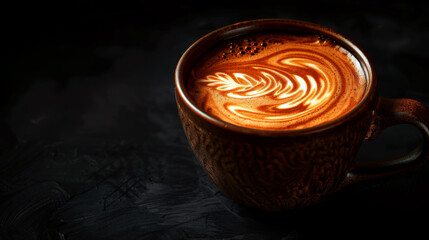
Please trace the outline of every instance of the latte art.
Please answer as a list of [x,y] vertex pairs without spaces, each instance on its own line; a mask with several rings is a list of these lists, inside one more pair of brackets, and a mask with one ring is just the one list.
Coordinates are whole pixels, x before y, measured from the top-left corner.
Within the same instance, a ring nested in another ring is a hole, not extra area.
[[[282,119],[294,119],[323,105],[328,101],[335,88],[335,82],[330,83],[328,77],[323,70],[323,66],[306,58],[288,58],[287,53],[285,57],[279,54],[275,54],[272,58],[286,57],[274,62],[279,66],[277,68],[273,65],[269,67],[255,66],[247,63],[240,66],[236,66],[231,71],[238,71],[242,69],[246,71],[253,70],[252,75],[236,72],[227,73],[229,69],[225,69],[225,72],[217,72],[213,75],[209,75],[204,79],[198,81],[214,87],[220,92],[224,92],[226,96],[235,99],[248,99],[266,96],[272,99],[272,103],[258,106],[254,105],[247,106],[248,108],[240,106],[235,103],[228,104],[225,106],[230,112],[242,117],[258,121],[276,121]],[[307,73],[304,75],[298,75],[303,72]]]
[[[293,37],[287,36],[276,35],[269,37],[273,41],[249,40],[251,46],[260,46],[259,42],[268,42],[264,48],[259,48],[257,53],[241,51],[236,54],[231,54],[226,58],[214,58],[208,59],[207,64],[194,69],[189,86],[189,92],[199,107],[206,112],[220,119],[234,124],[252,128],[274,130],[308,128],[338,118],[350,111],[360,100],[365,90],[366,81],[362,70],[357,60],[346,50],[325,39],[321,40],[318,36]],[[217,52],[224,52],[222,48]]]

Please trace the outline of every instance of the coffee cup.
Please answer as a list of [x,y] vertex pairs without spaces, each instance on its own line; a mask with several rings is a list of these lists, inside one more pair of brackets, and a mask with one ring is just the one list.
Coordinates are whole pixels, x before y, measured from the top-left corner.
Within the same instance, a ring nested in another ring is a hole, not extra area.
[[[306,207],[317,203],[350,184],[406,172],[423,165],[429,159],[429,109],[419,102],[411,99],[392,99],[379,96],[377,92],[377,78],[373,64],[364,51],[354,42],[329,28],[304,21],[276,19],[262,19],[233,24],[211,32],[197,41],[183,54],[177,65],[175,76],[177,107],[184,131],[198,160],[220,190],[235,201],[248,206],[271,211],[288,210]],[[411,124],[417,127],[423,135],[423,142],[408,154],[392,159],[383,159],[373,162],[356,162],[355,158],[363,140],[376,139],[386,127],[401,123]]]

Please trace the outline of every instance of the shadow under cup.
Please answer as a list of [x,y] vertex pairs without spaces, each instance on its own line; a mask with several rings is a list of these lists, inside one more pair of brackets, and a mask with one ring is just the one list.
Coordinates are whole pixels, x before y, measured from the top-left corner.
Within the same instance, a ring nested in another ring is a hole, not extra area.
[[[429,137],[429,110],[417,101],[409,99],[387,99],[377,95],[377,82],[373,65],[365,54],[356,44],[331,29],[311,23],[292,20],[264,19],[238,23],[217,30],[201,38],[186,51],[178,62],[175,75],[177,107],[185,133],[198,160],[221,191],[236,201],[249,206],[267,210],[287,210],[305,207],[316,203],[333,193],[352,183],[400,173],[421,166],[428,159]],[[319,34],[331,39],[351,53],[359,61],[367,80],[366,90],[359,104],[346,114],[336,119],[313,127],[295,130],[273,131],[247,128],[222,121],[209,115],[197,107],[186,91],[190,72],[195,63],[210,49],[220,42],[243,34],[278,32],[296,34]],[[424,135],[423,143],[409,154],[393,159],[361,163],[355,162],[354,159],[363,140],[376,138],[383,129],[392,124],[409,123],[418,127]]]

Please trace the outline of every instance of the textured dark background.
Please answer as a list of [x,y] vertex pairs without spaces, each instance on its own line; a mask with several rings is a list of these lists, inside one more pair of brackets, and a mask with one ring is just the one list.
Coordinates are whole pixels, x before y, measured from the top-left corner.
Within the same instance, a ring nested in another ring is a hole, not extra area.
[[[354,185],[313,207],[290,212],[266,213],[237,205],[220,193],[196,161],[184,135],[177,113],[174,97],[174,70],[179,57],[194,41],[213,30],[239,21],[260,18],[287,18],[305,20],[328,26],[353,39],[365,49],[374,62],[379,79],[379,91],[382,96],[414,98],[429,106],[429,80],[427,72],[429,64],[429,8],[427,3],[407,1],[378,2],[374,1],[294,1],[200,2],[174,2],[102,3],[80,0],[67,3],[17,3],[3,5],[1,14],[2,56],[0,87],[0,239],[282,239],[376,237],[398,236],[427,238],[429,221],[429,164],[408,174]],[[423,138],[413,126],[404,125],[388,129],[374,142],[364,143],[358,157],[358,161],[370,161],[399,155],[411,149]]]

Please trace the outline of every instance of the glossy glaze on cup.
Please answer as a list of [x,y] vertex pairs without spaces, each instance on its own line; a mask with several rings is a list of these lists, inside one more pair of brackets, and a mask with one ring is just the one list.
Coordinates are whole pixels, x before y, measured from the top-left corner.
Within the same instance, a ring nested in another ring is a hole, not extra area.
[[[267,210],[284,210],[300,208],[316,203],[349,184],[358,181],[396,174],[422,165],[428,159],[429,140],[429,111],[421,103],[407,99],[390,100],[376,96],[376,77],[373,66],[365,55],[354,43],[328,28],[305,22],[273,19],[275,20],[258,20],[240,23],[225,27],[203,37],[187,50],[180,60],[176,70],[176,99],[179,113],[185,133],[196,156],[215,183],[226,195],[243,204]],[[242,34],[261,31],[279,31],[323,34],[333,39],[353,54],[361,64],[368,80],[368,85],[362,101],[350,112],[332,121],[313,127],[303,129],[284,131],[266,131],[241,127],[216,119],[197,108],[186,92],[186,80],[189,76],[190,69],[204,51],[218,42]],[[423,132],[424,140],[421,148],[407,156],[366,166],[353,161],[364,137],[373,138],[385,127],[396,123],[410,123],[415,125]]]

